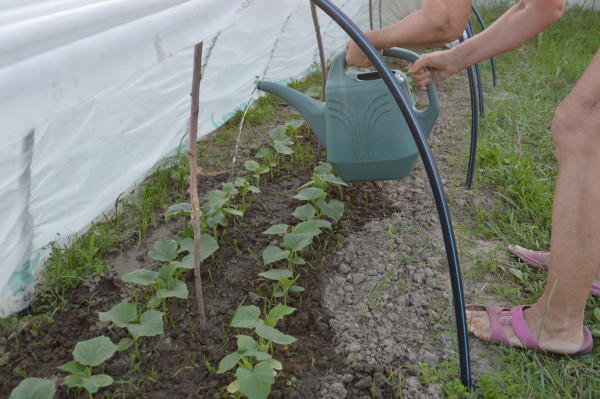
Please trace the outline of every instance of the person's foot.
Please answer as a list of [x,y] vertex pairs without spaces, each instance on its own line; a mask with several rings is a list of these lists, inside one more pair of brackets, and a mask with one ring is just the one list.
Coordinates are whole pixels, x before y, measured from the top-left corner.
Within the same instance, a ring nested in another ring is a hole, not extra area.
[[546,251],[535,251],[513,244],[512,244],[507,247],[508,251],[524,262],[535,268],[542,268],[546,269],[550,263],[550,252]]
[[531,307],[527,305],[508,308],[489,307],[481,305],[469,305],[465,308],[469,332],[478,339],[502,345],[531,349],[560,354],[579,355],[589,353],[593,346],[593,339],[588,329],[584,327],[579,334],[570,331],[559,334],[555,333],[550,333],[543,328],[540,322],[530,315]]
[[[547,270],[550,263],[550,251],[535,251],[513,244],[512,244],[507,247],[508,251],[527,264],[534,268],[539,269]],[[600,297],[600,271],[599,271],[590,289],[591,296]]]

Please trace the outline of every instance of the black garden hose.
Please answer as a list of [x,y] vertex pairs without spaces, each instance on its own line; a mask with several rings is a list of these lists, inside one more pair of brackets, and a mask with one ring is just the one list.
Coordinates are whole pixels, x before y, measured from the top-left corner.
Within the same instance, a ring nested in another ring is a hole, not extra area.
[[[473,12],[475,13],[476,17],[479,22],[482,29],[483,30],[487,29],[486,28],[484,21],[476,6],[473,3],[472,8]],[[496,70],[495,61],[494,57],[491,57],[490,59],[493,78],[493,85],[496,86],[497,84]]]
[[[478,105],[477,104],[477,96],[475,92],[475,84],[472,67],[468,67],[467,72],[469,83],[471,103],[471,142],[469,159],[466,180],[466,188],[471,190],[473,178],[476,158],[477,145],[479,121]],[[459,40],[462,43],[467,37],[467,30]]]
[[470,365],[465,312],[465,306],[457,250],[449,211],[438,172],[430,149],[426,141],[422,130],[410,103],[401,90],[398,82],[382,57],[375,48],[366,38],[363,33],[343,12],[326,0],[310,0],[331,17],[357,44],[373,65],[383,79],[399,107],[410,129],[424,164],[432,190],[442,230],[447,258],[454,302],[454,308],[457,327],[460,372],[461,382],[470,390],[471,386]]

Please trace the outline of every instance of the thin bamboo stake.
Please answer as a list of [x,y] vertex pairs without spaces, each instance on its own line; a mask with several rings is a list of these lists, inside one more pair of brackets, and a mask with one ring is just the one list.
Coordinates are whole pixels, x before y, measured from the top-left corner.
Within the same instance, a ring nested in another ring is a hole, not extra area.
[[206,326],[201,274],[200,263],[200,255],[201,231],[199,221],[199,214],[200,208],[199,203],[197,183],[198,176],[197,153],[197,129],[199,110],[199,95],[201,76],[202,51],[203,43],[200,43],[194,46],[194,56],[193,73],[192,90],[190,94],[192,98],[191,107],[189,145],[188,151],[190,166],[190,185],[189,190],[192,207],[190,222],[193,227],[194,233],[194,265],[196,292],[198,309],[200,320],[200,333],[202,342],[206,342]]
[[317,40],[320,57],[322,76],[322,100],[325,101],[326,97],[325,89],[327,77],[326,72],[326,66],[323,46],[321,34],[318,19],[317,12],[315,4],[311,1],[310,3],[311,7],[311,11],[315,29],[315,32]]
[[373,5],[372,0],[369,0],[369,14],[370,30],[373,30]]
[[515,119],[514,127],[517,138],[518,145],[521,158],[523,155],[520,133],[519,129],[518,120]]
[[379,0],[379,29],[383,28],[382,27],[382,6],[383,0]]

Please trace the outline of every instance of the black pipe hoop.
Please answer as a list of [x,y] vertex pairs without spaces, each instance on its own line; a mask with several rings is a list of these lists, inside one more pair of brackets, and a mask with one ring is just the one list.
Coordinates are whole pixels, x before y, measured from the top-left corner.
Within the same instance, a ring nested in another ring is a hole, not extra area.
[[461,381],[470,391],[471,385],[470,364],[464,301],[457,249],[449,212],[438,171],[434,161],[433,156],[414,112],[393,74],[375,47],[366,38],[361,30],[339,9],[327,0],[310,0],[332,18],[357,44],[373,65],[383,79],[399,107],[410,129],[424,164],[432,190],[442,230],[449,269],[457,328],[460,374]]

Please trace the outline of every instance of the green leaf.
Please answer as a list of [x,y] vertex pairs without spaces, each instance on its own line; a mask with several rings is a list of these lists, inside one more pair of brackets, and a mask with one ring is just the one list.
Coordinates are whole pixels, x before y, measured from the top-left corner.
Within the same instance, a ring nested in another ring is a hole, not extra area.
[[239,188],[244,187],[248,185],[248,181],[244,178],[238,177],[236,177],[234,181],[234,185]]
[[159,276],[157,272],[145,269],[138,269],[125,274],[121,278],[123,282],[136,284],[146,286],[154,284],[157,276]]
[[184,257],[181,262],[179,261],[175,261],[171,262],[176,268],[180,268],[188,270],[194,269],[195,265],[194,264],[194,258],[193,254],[191,254]]
[[243,216],[243,212],[239,210],[231,208],[223,208],[223,212],[228,215]]
[[303,292],[306,290],[303,287],[295,285],[293,285],[288,288],[288,292]]
[[292,264],[298,265],[302,265],[306,264],[306,261],[302,258],[303,257],[297,256],[292,259]]
[[187,214],[187,215],[191,214],[192,210],[192,205],[189,203],[177,203],[179,204],[174,204],[169,207],[165,213],[165,220],[167,221],[171,218],[177,215],[182,214]]
[[116,351],[119,352],[127,350],[134,342],[132,339],[128,338],[123,338],[117,345]]
[[283,125],[278,125],[278,126],[270,131],[269,132],[269,136],[274,140],[281,140],[286,134],[287,128]]
[[326,220],[318,219],[310,219],[310,221],[320,228],[332,229],[332,226],[330,222]]
[[136,306],[126,301],[122,301],[122,302],[113,307],[110,311],[106,312],[98,312],[99,318],[102,321],[110,321],[119,327],[123,328],[129,326],[132,322],[136,320],[138,316]]
[[101,374],[89,377],[81,375],[70,375],[65,378],[65,382],[69,388],[77,387],[86,389],[90,393],[96,393],[100,388],[111,385],[113,383],[113,379],[107,375]]
[[321,230],[311,221],[306,221],[308,222],[303,222],[298,224],[298,225],[293,228],[293,233],[296,234],[302,234],[314,237],[319,235],[320,233],[321,235]]
[[322,87],[317,85],[312,85],[314,86],[311,86],[303,93],[308,96],[317,98],[320,97],[322,89]]
[[156,297],[163,299],[173,297],[183,299],[188,299],[188,292],[186,283],[182,281],[176,279],[169,281],[167,289],[161,289],[156,292]]
[[294,130],[296,130],[305,124],[305,120],[301,119],[294,119],[286,123],[285,127],[290,127]]
[[[167,264],[166,264],[159,269],[158,274],[157,283],[155,288],[167,288],[167,285],[172,279],[173,272],[177,269],[177,265],[172,262]],[[165,282],[161,285],[160,282]]]
[[303,189],[296,195],[293,198],[300,200],[305,200],[307,201],[312,200],[316,200],[322,198],[324,198],[326,194],[325,193],[321,188],[313,187],[308,187]]
[[237,365],[239,360],[241,360],[241,355],[237,352],[233,352],[222,359],[219,365],[217,372],[217,374],[221,374],[226,372],[228,371]]
[[263,232],[263,234],[284,234],[286,233],[289,226],[286,224],[277,224],[270,227],[270,228]]
[[143,313],[140,318],[139,324],[133,324],[127,327],[132,336],[136,339],[143,336],[149,336],[164,335],[163,312],[157,311],[152,309]]
[[20,382],[18,386],[14,388],[10,395],[9,399],[51,399],[54,395],[56,391],[55,381],[38,378],[27,378]]
[[595,307],[593,312],[595,317],[597,321],[600,321],[600,309],[599,307]]
[[155,245],[153,249],[149,253],[149,257],[155,260],[166,262],[173,260],[177,255],[177,249],[178,245],[175,240],[167,240],[165,241],[158,241]]
[[71,361],[57,367],[59,369],[67,372],[71,374],[86,374],[88,368],[80,363],[76,361]]
[[276,262],[280,260],[285,259],[290,255],[290,251],[281,249],[281,248],[273,246],[268,246],[263,252],[263,259],[265,265]]
[[309,235],[301,234],[296,234],[292,233],[284,236],[284,242],[286,246],[292,253],[299,251],[303,249],[312,243],[313,236]]
[[281,345],[290,344],[296,341],[296,338],[285,334],[274,328],[264,324],[259,326],[255,330],[256,334],[265,339]]
[[321,176],[324,181],[331,184],[338,185],[346,186],[347,188],[348,184],[345,181],[338,177],[333,174],[330,173],[323,176]]
[[219,247],[219,246],[215,239],[211,236],[207,234],[201,234],[200,251],[200,262],[204,261],[207,258],[213,254]]
[[333,199],[328,203],[325,200],[321,199],[317,201],[317,205],[322,211],[326,215],[332,219],[337,222],[340,219],[344,212],[344,203],[340,201]]
[[279,140],[274,140],[273,145],[276,151],[281,154],[288,155],[293,154],[293,150],[281,141]]
[[259,347],[258,343],[251,337],[246,335],[236,335],[237,341],[238,353],[243,356],[244,356],[246,352],[251,351],[256,351]]
[[178,253],[189,252],[187,253],[193,255],[194,247],[194,239],[189,237],[185,237],[187,238],[182,239],[180,243],[179,244],[179,248]]
[[263,321],[259,319],[261,313],[259,308],[253,305],[248,306],[244,306],[240,307],[234,316],[231,322],[231,327],[244,328],[254,328],[263,324]]
[[265,324],[271,327],[274,327],[278,320],[282,319],[286,316],[294,312],[297,309],[281,304],[279,304],[272,308],[265,319]]
[[272,155],[272,150],[268,148],[263,147],[259,149],[259,150],[255,156],[255,158],[257,158],[261,159],[268,156]]
[[260,167],[260,164],[255,161],[251,160],[248,160],[244,162],[244,166],[248,171],[253,172],[257,171]]
[[289,269],[273,269],[271,270],[259,273],[258,275],[271,280],[278,281],[279,281],[281,277],[287,278],[291,278],[293,274]]
[[222,207],[229,199],[229,193],[226,192],[221,190],[213,190],[209,192],[209,203],[217,207],[218,208]]
[[81,341],[76,344],[73,353],[74,360],[86,366],[90,366],[92,367],[97,366],[112,357],[118,347],[113,344],[109,338],[105,336],[101,336],[85,341]]
[[207,218],[207,223],[211,228],[215,228],[219,225],[223,226],[227,226],[227,220],[224,214],[221,210],[216,210],[212,215]]
[[258,187],[251,185],[250,185],[247,187],[248,191],[249,191],[253,193],[260,193],[260,189]]
[[222,191],[226,193],[230,196],[232,196],[238,193],[238,191],[235,186],[234,183],[228,182],[223,185]]
[[329,163],[321,163],[321,164],[316,167],[315,166],[314,173],[320,176],[323,176],[330,173],[331,172],[333,168],[332,167]]
[[310,220],[311,219],[315,216],[316,212],[315,208],[310,204],[305,204],[305,205],[297,207],[291,215],[295,217],[302,221]]
[[269,359],[264,362],[267,363],[274,369],[277,370],[282,370],[283,367],[281,363],[275,359]]
[[246,396],[250,399],[266,399],[271,390],[271,387],[274,382],[274,372],[272,367],[269,363],[261,362],[256,365],[253,370],[243,367],[239,367],[236,372],[236,377],[239,382],[239,389],[240,393]]
[[153,296],[153,297],[149,299],[146,305],[147,308],[150,309],[154,309],[159,306],[162,302],[163,301],[159,298],[155,296]]
[[600,329],[595,328],[594,327],[591,331],[592,336],[596,338],[600,337]]

